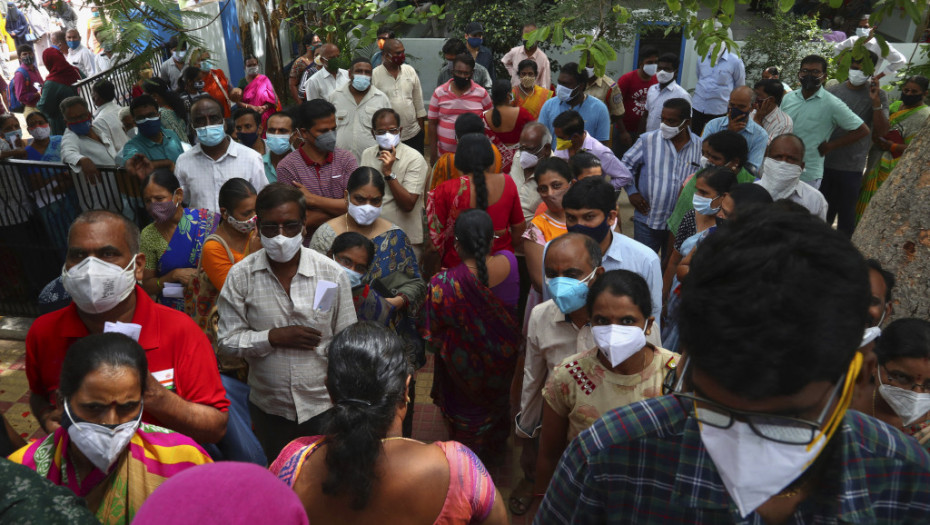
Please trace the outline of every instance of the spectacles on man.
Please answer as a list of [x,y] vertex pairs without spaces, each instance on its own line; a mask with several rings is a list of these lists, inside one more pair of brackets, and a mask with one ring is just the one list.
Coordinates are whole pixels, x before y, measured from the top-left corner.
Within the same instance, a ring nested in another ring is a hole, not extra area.
[[300,222],[289,222],[284,224],[270,223],[260,223],[258,228],[262,236],[269,238],[275,237],[281,234],[285,235],[287,237],[293,237],[301,233],[303,226]]
[[388,129],[375,129],[374,134],[378,136],[382,136],[389,133],[392,134],[397,134],[401,131],[400,130],[399,128],[392,128]]

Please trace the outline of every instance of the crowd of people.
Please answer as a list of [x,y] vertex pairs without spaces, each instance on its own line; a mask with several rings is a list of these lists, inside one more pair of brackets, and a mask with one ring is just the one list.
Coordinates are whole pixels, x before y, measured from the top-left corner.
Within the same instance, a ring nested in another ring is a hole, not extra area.
[[[725,50],[699,60],[693,95],[676,83],[681,57],[640,48],[637,67],[615,81],[573,61],[553,69],[543,50],[526,44],[494,58],[477,20],[441,47],[447,60],[432,96],[424,96],[418,70],[406,63],[405,46],[389,27],[380,28],[375,57],[347,57],[323,35],[308,34],[288,73],[289,106],[251,55],[245,61],[246,77],[234,87],[205,50],[173,38],[159,73],[136,85],[126,108],[108,79],[94,83],[92,107],[71,86],[101,61],[75,55],[81,35],[64,34],[68,56],[53,46],[41,53],[50,75],[35,80],[35,50],[23,43],[15,84],[32,140],[25,143],[16,117],[0,117],[2,156],[64,163],[67,170],[42,170],[26,178],[41,220],[66,263],[46,290],[60,305],[34,321],[25,340],[31,411],[48,437],[25,445],[14,435],[0,435],[0,485],[34,486],[17,511],[40,522],[163,523],[166,515],[245,516],[261,507],[263,519],[292,523],[432,522],[504,524],[510,515],[535,514],[536,523],[700,522],[815,523],[846,517],[881,523],[924,523],[930,506],[930,321],[893,317],[894,277],[875,260],[866,260],[849,241],[860,215],[929,116],[926,77],[907,78],[896,102],[877,86],[885,61],[897,65],[889,47],[850,62],[847,81],[829,84],[828,59],[807,55],[797,71],[746,71],[739,57]],[[447,424],[449,441],[426,443],[411,439],[416,374],[432,354],[432,398]],[[502,464],[510,438],[521,453],[517,483],[506,501],[486,468]],[[140,195],[78,191],[82,186],[113,185],[101,168],[118,165],[139,180]],[[235,485],[256,483],[233,499],[203,498],[203,484]],[[625,192],[634,210],[632,231],[621,232],[618,199]],[[40,483],[10,461],[23,465],[60,488]]]

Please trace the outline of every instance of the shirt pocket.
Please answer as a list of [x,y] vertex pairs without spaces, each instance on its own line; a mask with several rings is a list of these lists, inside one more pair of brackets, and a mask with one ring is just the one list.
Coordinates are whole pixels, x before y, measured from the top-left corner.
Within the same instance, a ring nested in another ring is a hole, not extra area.
[[346,121],[348,114],[348,110],[337,110],[335,115],[337,122],[337,127],[344,125]]

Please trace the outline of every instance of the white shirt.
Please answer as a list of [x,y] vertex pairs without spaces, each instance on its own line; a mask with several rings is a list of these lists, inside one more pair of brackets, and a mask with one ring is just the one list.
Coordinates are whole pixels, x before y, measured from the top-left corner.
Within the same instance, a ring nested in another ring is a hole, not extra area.
[[88,136],[79,136],[69,129],[65,130],[61,143],[61,158],[64,163],[69,164],[73,172],[71,176],[76,187],[82,209],[109,209],[113,211],[120,211],[121,199],[115,176],[115,171],[110,172],[94,182],[87,179],[78,163],[82,158],[88,158],[98,167],[115,167],[117,151],[107,130],[96,123],[92,123],[92,128],[100,138],[99,142]]
[[350,89],[350,84],[345,84],[325,98],[335,106],[337,148],[348,150],[359,160],[364,150],[377,144],[373,136],[371,124],[374,113],[381,108],[391,108],[390,100],[384,93],[372,86],[365,92],[361,101],[357,103],[353,94]]
[[242,178],[250,182],[258,192],[268,184],[261,154],[230,139],[227,151],[215,161],[203,151],[199,143],[179,156],[175,164],[175,172],[191,208],[203,208],[219,212],[218,193],[223,184],[231,178]]
[[[886,58],[888,62],[886,69],[889,75],[893,77],[897,72],[907,64],[907,58],[888,43],[888,54],[883,56],[881,48],[876,39],[872,38],[863,45],[866,49],[876,54],[879,58],[878,63],[875,64],[874,71],[877,74],[882,71],[883,63]],[[858,36],[852,36],[834,46],[834,50],[837,55],[845,49],[852,48],[855,43],[860,37]]]
[[[395,147],[396,159],[391,170],[393,175],[397,175],[397,180],[409,193],[420,196],[409,213],[400,209],[392,193],[390,184],[386,182],[385,194],[382,201],[381,216],[397,225],[407,236],[411,245],[418,245],[424,242],[422,219],[424,203],[423,195],[429,173],[429,167],[423,155],[414,149],[401,142]],[[366,149],[362,154],[359,166],[370,166],[380,171],[383,163],[376,157],[380,151],[377,145]]]
[[648,88],[645,108],[648,113],[648,118],[645,131],[653,131],[659,129],[662,108],[665,101],[675,98],[683,98],[690,103],[691,98],[687,91],[679,85],[673,80],[664,88],[660,88],[660,84],[654,84]]
[[[822,193],[812,186],[799,180],[796,185],[793,191],[784,198],[792,202],[799,204],[807,209],[814,215],[825,221],[826,219],[828,204]],[[759,184],[765,187],[763,180],[759,180],[754,183]]]
[[92,52],[85,45],[81,45],[75,49],[70,49],[69,47],[67,58],[66,56],[68,62],[82,71],[86,77],[91,77],[97,73],[95,58]]
[[123,106],[118,106],[114,100],[97,108],[94,112],[94,117],[93,124],[106,129],[112,140],[113,146],[117,151],[121,151],[128,140],[128,138],[123,128],[119,113]]
[[[97,73],[104,73],[125,60],[122,56],[115,54],[108,57],[105,53],[101,52],[95,56],[95,65]],[[170,89],[174,90],[174,86]]]
[[517,187],[523,213],[526,222],[529,223],[535,217],[535,213],[542,201],[537,190],[537,183],[533,174],[534,167],[529,170],[529,178],[520,164],[520,157],[522,152],[518,150],[515,154],[512,162],[510,175]]
[[179,68],[173,58],[170,57],[162,63],[159,76],[169,84],[169,88],[173,91],[178,88],[178,81],[180,78],[183,67]]
[[325,100],[335,91],[346,84],[350,81],[347,70],[340,68],[335,76],[324,68],[318,71],[307,80],[304,87],[307,101],[320,98]]
[[415,69],[411,65],[403,64],[396,79],[390,74],[383,64],[373,69],[372,77],[372,85],[388,96],[392,106],[400,116],[400,124],[403,129],[401,135],[401,140],[409,140],[421,131],[417,118],[426,118],[427,114],[424,104],[421,84]]

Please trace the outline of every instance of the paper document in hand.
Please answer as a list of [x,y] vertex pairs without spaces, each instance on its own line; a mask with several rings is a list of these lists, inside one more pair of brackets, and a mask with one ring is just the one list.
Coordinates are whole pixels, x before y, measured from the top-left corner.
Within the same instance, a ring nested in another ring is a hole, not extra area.
[[324,280],[320,280],[317,285],[316,292],[314,298],[313,310],[317,310],[326,311],[330,310],[336,298],[338,291],[338,286],[336,283]]

